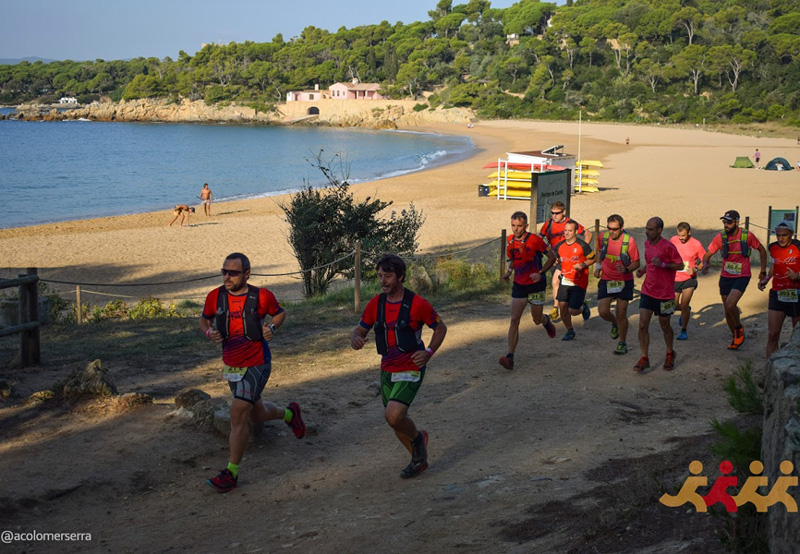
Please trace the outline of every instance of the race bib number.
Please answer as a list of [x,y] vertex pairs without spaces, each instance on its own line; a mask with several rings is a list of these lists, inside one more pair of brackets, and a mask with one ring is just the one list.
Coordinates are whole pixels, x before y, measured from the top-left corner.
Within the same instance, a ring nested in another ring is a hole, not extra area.
[[624,287],[624,281],[607,281],[607,292],[611,294],[618,293],[622,291]]
[[541,292],[536,292],[529,295],[529,299],[528,302],[533,305],[543,305],[546,303],[545,296],[545,291],[539,291]]
[[237,382],[242,380],[247,370],[247,367],[233,367],[225,365],[223,368],[223,378],[230,382]]
[[562,277],[561,284],[564,286],[575,286],[575,284],[572,280],[565,277]]
[[725,271],[733,275],[740,275],[742,272],[742,264],[734,262],[725,262],[724,267]]
[[675,307],[675,301],[673,298],[672,300],[664,301],[660,302],[660,311],[661,315],[666,315],[674,313]]
[[690,264],[688,261],[684,261],[683,263],[684,267],[683,266],[682,272],[688,273],[691,274],[692,272],[690,268]]
[[798,303],[798,289],[786,289],[777,291],[778,300],[782,302],[793,303]]
[[421,371],[407,371],[405,372],[396,372],[391,374],[391,382],[418,382],[420,379]]

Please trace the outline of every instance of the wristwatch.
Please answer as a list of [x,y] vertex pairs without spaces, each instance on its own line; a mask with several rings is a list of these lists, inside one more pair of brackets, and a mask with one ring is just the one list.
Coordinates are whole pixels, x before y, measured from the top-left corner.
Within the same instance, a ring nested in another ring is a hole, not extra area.
[[268,325],[268,328],[272,331],[273,335],[276,334],[276,326],[272,323]]

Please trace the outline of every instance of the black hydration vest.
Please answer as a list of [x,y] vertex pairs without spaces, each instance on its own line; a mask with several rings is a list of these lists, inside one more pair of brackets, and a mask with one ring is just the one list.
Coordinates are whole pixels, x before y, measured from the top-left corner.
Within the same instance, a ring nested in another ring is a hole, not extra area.
[[[740,237],[741,249],[741,255],[744,257],[749,257],[750,253],[750,248],[748,243],[749,233],[748,228],[742,228]],[[728,245],[738,241],[729,241],[725,232],[723,231],[720,236],[722,242],[721,253],[723,259],[726,259],[729,255],[730,250]]]
[[[395,323],[394,332],[396,345],[401,352],[413,352],[419,349],[419,343],[416,332],[410,326],[410,313],[412,303],[415,293],[408,289],[404,289],[404,293],[398,317]],[[386,355],[389,349],[388,342],[388,336],[389,330],[385,320],[385,308],[387,295],[383,292],[379,297],[376,323],[374,327],[376,339],[376,345],[378,353],[382,355]]]
[[[259,341],[263,340],[263,334],[261,322],[262,318],[258,315],[258,310],[259,288],[248,284],[247,297],[245,301],[243,313],[243,319],[244,333],[246,338],[251,341]],[[227,339],[229,335],[229,327],[230,313],[228,303],[228,293],[223,285],[218,290],[217,309],[215,320],[215,327],[220,333],[223,339]]]

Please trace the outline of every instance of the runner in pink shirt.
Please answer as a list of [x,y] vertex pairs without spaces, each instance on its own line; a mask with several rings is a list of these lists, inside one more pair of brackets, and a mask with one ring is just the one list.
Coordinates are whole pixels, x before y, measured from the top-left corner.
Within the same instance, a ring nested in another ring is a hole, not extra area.
[[690,302],[694,292],[698,285],[696,276],[698,270],[702,265],[702,260],[705,254],[705,250],[700,242],[691,236],[691,225],[687,222],[680,222],[677,227],[677,234],[670,239],[677,249],[683,261],[683,268],[676,273],[674,286],[676,309],[682,313],[679,319],[681,330],[676,340],[688,340],[687,329],[691,311]]
[[[614,353],[618,355],[627,354],[627,344],[628,318],[627,314],[628,304],[633,298],[634,286],[634,271],[640,267],[640,258],[636,241],[624,229],[624,220],[619,214],[613,214],[607,218],[607,231],[599,234],[597,250],[599,263],[595,266],[595,276],[599,278],[598,287],[598,312],[601,318],[611,323],[611,338],[619,341]],[[616,314],[611,314],[611,303],[616,299]]]
[[[728,348],[732,350],[739,350],[745,339],[738,304],[751,278],[751,271],[749,255],[752,250],[758,250],[761,269],[758,279],[763,279],[766,275],[767,264],[766,249],[748,229],[740,229],[739,224],[740,216],[737,210],[729,210],[720,218],[723,222],[724,230],[713,239],[703,259],[702,274],[707,273],[709,260],[714,253],[721,251],[723,266],[719,282],[720,294],[724,306],[726,321],[733,336]],[[723,234],[726,239],[723,243]]]
[[660,237],[663,230],[663,219],[653,216],[646,224],[645,260],[647,264],[636,272],[638,277],[647,274],[641,290],[639,331],[638,335],[642,356],[634,367],[634,371],[640,372],[650,367],[648,352],[650,339],[649,334],[649,324],[653,314],[659,316],[659,321],[667,348],[663,370],[670,370],[674,368],[675,354],[673,347],[674,334],[670,324],[670,317],[675,308],[674,289],[675,272],[683,267],[683,262],[675,246],[669,241]]

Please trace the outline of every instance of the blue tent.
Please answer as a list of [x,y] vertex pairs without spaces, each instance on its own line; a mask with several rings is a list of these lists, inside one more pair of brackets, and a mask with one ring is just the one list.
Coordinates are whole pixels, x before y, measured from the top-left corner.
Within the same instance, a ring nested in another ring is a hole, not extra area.
[[786,160],[780,157],[776,157],[767,164],[764,169],[769,170],[784,170],[784,171],[793,169],[792,165]]

